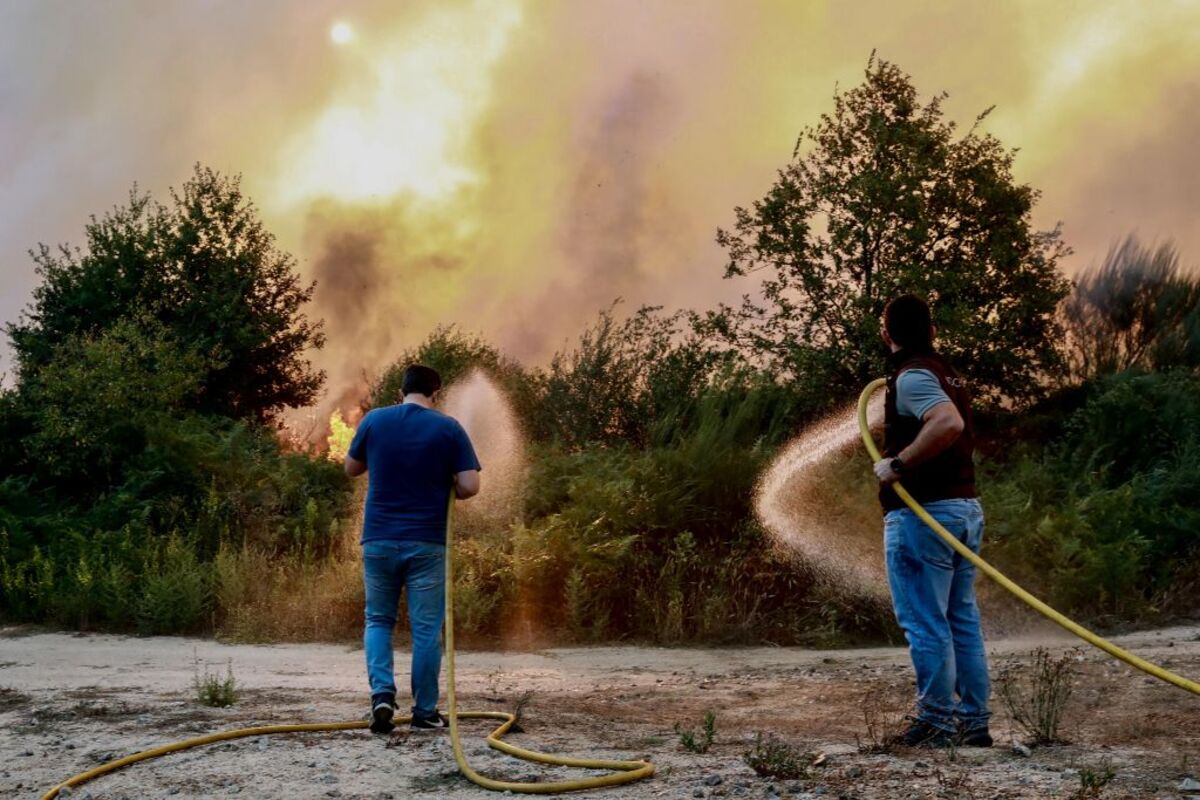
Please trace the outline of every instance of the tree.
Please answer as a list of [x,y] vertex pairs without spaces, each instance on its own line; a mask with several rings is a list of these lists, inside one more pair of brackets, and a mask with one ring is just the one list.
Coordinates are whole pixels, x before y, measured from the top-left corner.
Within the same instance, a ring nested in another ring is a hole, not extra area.
[[1200,366],[1200,280],[1181,271],[1178,252],[1170,241],[1152,249],[1144,246],[1132,235],[1110,249],[1103,263],[1081,273],[1062,308],[1065,321],[1069,377],[1077,382],[1138,367],[1155,370]]
[[281,408],[311,404],[325,377],[305,357],[305,350],[324,345],[320,323],[310,322],[301,310],[314,289],[299,282],[293,257],[277,248],[273,237],[263,226],[252,203],[242,194],[239,177],[228,178],[200,165],[167,207],[134,189],[127,204],[86,225],[86,249],[40,247],[32,254],[43,280],[21,321],[6,328],[18,360],[19,380],[25,380],[50,363],[58,349],[75,337],[98,337],[122,320],[150,319],[161,325],[173,340],[204,359],[192,408],[200,412],[266,422]]
[[921,294],[933,303],[941,350],[969,375],[977,397],[1023,401],[1035,396],[1044,377],[1059,370],[1054,309],[1068,287],[1054,267],[1068,251],[1058,230],[1034,232],[1029,215],[1040,193],[1012,179],[1013,153],[992,136],[977,132],[986,110],[964,137],[955,139],[955,123],[943,119],[941,94],[922,106],[911,80],[899,67],[871,56],[862,85],[834,96],[834,111],[801,133],[791,160],[765,197],[749,209],[737,207],[735,228],[718,231],[717,239],[730,255],[725,277],[761,274],[761,296],[709,314],[705,325],[781,375],[818,388],[826,403],[842,399],[885,369],[877,322],[888,299],[905,291]]

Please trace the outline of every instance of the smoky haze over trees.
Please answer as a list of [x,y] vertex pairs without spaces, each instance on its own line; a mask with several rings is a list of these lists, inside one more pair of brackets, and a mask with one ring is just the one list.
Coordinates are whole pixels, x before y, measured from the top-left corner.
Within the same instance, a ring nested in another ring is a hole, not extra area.
[[1038,232],[1031,227],[1031,213],[1039,192],[1014,181],[1011,170],[1014,154],[993,137],[976,130],[986,111],[963,137],[957,137],[955,123],[943,119],[941,94],[922,104],[910,79],[895,65],[871,57],[862,85],[834,95],[834,110],[800,136],[794,155],[766,196],[748,208],[737,208],[735,228],[718,231],[718,241],[729,251],[728,276],[762,275],[762,294],[708,316],[709,326],[774,371],[833,392],[831,399],[840,400],[884,370],[877,324],[887,300],[906,291],[923,295],[933,304],[941,349],[971,377],[979,400],[1028,400],[1037,396],[1039,379],[1058,370],[1055,308],[1069,286],[1055,266],[1068,251],[1057,230]]
[[[893,64],[871,60],[862,85],[834,96],[833,111],[807,132],[767,195],[718,236],[729,252],[729,276],[760,274],[762,291],[739,307],[666,314],[655,308],[606,307],[543,367],[524,365],[480,337],[442,326],[373,379],[363,406],[396,403],[404,367],[417,360],[439,368],[449,383],[479,367],[506,393],[529,440],[529,475],[507,526],[466,531],[456,594],[465,634],[493,639],[518,622],[544,639],[803,643],[825,645],[896,636],[889,610],[847,592],[770,542],[752,510],[757,478],[798,428],[851,397],[884,369],[877,319],[888,297],[909,290],[932,298],[943,349],[981,387],[981,483],[989,510],[989,549],[997,564],[1066,610],[1094,618],[1139,620],[1195,609],[1189,589],[1200,576],[1194,532],[1200,524],[1200,283],[1187,275],[1171,245],[1146,248],[1130,237],[1072,288],[1054,267],[1066,250],[1057,230],[1038,233],[1028,220],[1038,192],[1011,179],[1013,152],[973,129],[961,138],[942,116],[940,95],[923,104],[910,79]],[[25,318],[8,329],[21,363],[15,388],[0,391],[0,618],[159,632],[214,630],[242,638],[349,639],[361,629],[362,591],[351,489],[339,466],[315,452],[287,452],[270,424],[281,409],[310,403],[322,385],[307,356],[323,343],[321,324],[304,313],[313,289],[296,278],[293,258],[277,249],[237,182],[200,167],[166,207],[140,194],[86,228],[86,249],[35,252],[44,279]],[[822,508],[876,507],[869,465],[857,450],[823,464],[811,490]],[[874,518],[867,529],[845,532],[878,539]]]

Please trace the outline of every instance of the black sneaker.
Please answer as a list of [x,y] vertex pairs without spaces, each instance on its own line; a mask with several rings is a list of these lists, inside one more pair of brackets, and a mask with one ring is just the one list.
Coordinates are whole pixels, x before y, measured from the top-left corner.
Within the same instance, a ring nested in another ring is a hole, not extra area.
[[907,729],[888,740],[889,744],[897,746],[931,748],[941,748],[950,747],[955,745],[954,737],[951,732],[942,729],[922,720],[914,720]]
[[372,696],[372,708],[370,730],[377,734],[390,734],[395,727],[392,721],[396,710],[394,695],[385,693]]
[[993,740],[990,735],[988,727],[985,725],[981,727],[976,727],[969,730],[960,730],[957,737],[957,742],[958,746],[988,748],[993,746]]
[[410,725],[411,729],[416,730],[435,730],[448,728],[449,722],[448,717],[436,712],[429,716],[420,716],[414,711]]

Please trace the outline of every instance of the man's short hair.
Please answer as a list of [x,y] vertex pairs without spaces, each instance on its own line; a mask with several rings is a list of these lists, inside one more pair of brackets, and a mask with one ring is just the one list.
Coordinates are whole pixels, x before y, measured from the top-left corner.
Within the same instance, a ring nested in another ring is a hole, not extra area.
[[884,312],[884,326],[889,336],[894,343],[905,349],[929,349],[932,345],[932,322],[930,308],[923,299],[913,294],[905,294],[895,298],[888,303]]
[[410,394],[421,394],[431,398],[434,393],[442,388],[442,381],[438,372],[432,368],[427,366],[417,364],[408,366],[404,373],[402,383],[402,393],[405,397]]

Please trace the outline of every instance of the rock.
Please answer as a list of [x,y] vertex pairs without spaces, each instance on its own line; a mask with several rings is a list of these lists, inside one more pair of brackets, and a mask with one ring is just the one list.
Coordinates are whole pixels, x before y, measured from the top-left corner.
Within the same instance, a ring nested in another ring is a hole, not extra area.
[[713,774],[705,777],[704,783],[708,786],[717,786],[723,783],[723,777],[718,774]]
[[74,793],[73,789],[68,786],[63,786],[59,791],[57,797],[64,798],[71,797]]
[[1022,743],[1014,742],[1012,746],[1012,752],[1015,754],[1025,758],[1031,757],[1032,753],[1031,749]]
[[337,776],[331,773],[328,773],[320,779],[322,783],[328,784],[332,784],[338,782]]
[[1200,782],[1190,777],[1185,777],[1178,786],[1178,790],[1181,792],[1193,792],[1200,791]]
[[22,756],[27,757],[31,757],[35,754],[32,750],[26,749],[21,754]]
[[695,798],[703,798],[705,795],[704,790],[700,788],[695,788],[692,795]]
[[863,768],[856,766],[851,766],[847,771],[847,776],[851,778],[857,778],[863,776]]

